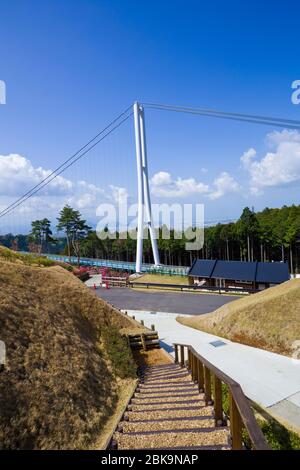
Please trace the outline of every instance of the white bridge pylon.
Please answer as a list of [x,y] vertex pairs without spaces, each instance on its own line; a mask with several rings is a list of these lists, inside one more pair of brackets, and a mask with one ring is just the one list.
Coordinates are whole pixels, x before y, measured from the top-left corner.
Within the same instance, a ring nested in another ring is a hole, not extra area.
[[[155,266],[160,265],[159,255],[153,222],[152,215],[150,194],[148,174],[147,153],[145,127],[145,117],[143,107],[136,101],[133,106],[134,112],[135,141],[136,147],[137,172],[138,192],[138,220],[137,237],[136,260],[136,272],[140,274],[141,270],[143,251],[143,240],[144,228],[147,227],[149,231],[154,261]],[[146,225],[145,222],[144,207],[146,210]]]

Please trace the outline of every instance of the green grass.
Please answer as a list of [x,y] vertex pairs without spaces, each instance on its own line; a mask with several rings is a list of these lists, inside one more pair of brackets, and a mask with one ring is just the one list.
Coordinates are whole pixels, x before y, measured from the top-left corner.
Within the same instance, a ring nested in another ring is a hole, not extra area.
[[186,276],[177,275],[155,274],[146,274],[134,280],[134,282],[149,283],[166,284],[166,285],[170,284],[187,285],[188,285],[188,277]]
[[22,264],[28,266],[51,267],[57,265],[61,266],[69,271],[73,271],[73,267],[65,263],[53,261],[43,256],[34,253],[26,254],[14,251],[0,245],[0,259],[4,260],[9,262]]
[[26,265],[36,265],[49,267],[54,265],[55,263],[52,261],[44,257],[40,256],[36,254],[25,254],[17,252],[5,247],[0,247],[0,258],[10,262],[20,262]]
[[[257,418],[258,425],[259,425],[268,443],[273,450],[300,450],[300,436],[293,432],[289,430],[282,425],[275,419],[270,417],[268,420]],[[222,384],[222,394],[223,410],[228,417],[230,412],[229,401],[229,395],[227,386],[224,384]],[[243,439],[245,444],[247,448],[251,448],[251,442],[248,433],[244,428],[243,433]]]
[[136,365],[133,358],[131,351],[128,346],[127,339],[121,335],[116,327],[110,326],[106,327],[102,330],[102,337],[107,354],[111,362],[113,370],[116,375],[122,379],[127,378],[136,378]]

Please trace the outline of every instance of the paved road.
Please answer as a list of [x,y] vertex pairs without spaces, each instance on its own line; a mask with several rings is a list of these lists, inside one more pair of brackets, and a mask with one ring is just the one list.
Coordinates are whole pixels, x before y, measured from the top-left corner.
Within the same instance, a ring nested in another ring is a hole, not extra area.
[[174,292],[147,292],[130,288],[113,288],[109,289],[97,289],[96,293],[105,300],[117,307],[122,309],[129,310],[158,311],[162,312],[188,314],[191,315],[198,315],[211,312],[227,303],[237,299],[237,296],[233,296],[210,294],[198,294]]

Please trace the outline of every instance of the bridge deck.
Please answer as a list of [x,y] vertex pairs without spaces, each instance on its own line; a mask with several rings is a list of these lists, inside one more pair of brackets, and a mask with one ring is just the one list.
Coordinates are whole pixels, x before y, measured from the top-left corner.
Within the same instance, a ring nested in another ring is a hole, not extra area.
[[[110,260],[99,259],[89,258],[80,258],[80,264],[84,266],[106,267],[118,270],[122,270],[126,271],[135,272],[135,262],[129,262]],[[189,268],[182,266],[171,266],[163,265],[159,267],[155,267],[154,265],[150,264],[143,263],[141,268],[142,272],[153,273],[159,273],[177,275],[186,275]],[[56,261],[60,261],[73,264],[77,264],[77,258],[72,256],[70,257],[61,255],[51,254],[46,254],[42,254],[52,260]]]

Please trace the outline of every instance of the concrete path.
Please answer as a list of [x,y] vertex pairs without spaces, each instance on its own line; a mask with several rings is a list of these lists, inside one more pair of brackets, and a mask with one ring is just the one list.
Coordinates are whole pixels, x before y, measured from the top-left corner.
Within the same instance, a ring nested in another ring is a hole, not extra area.
[[[268,411],[282,421],[288,423],[300,432],[300,360],[290,358],[259,349],[243,345],[184,326],[176,321],[177,314],[161,312],[134,311],[128,311],[129,316],[134,314],[137,320],[144,319],[145,325],[149,327],[154,324],[159,334],[162,346],[170,353],[174,353],[172,346],[174,342],[190,344],[204,357],[227,374],[240,383],[244,392],[250,399],[268,409]],[[220,339],[224,344],[218,347],[212,346],[210,342]]]
[[93,288],[95,284],[98,288],[101,284],[102,286],[102,276],[101,274],[97,274],[92,276],[86,281],[85,280],[85,284],[87,287],[91,287]]

